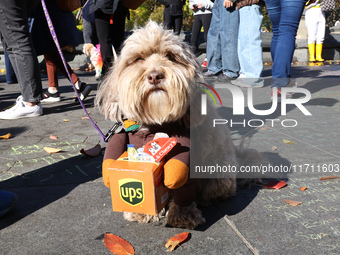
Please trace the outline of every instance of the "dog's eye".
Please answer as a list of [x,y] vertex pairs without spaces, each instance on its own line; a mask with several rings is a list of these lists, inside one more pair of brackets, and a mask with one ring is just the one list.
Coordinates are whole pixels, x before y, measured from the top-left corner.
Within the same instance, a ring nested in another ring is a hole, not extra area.
[[139,57],[135,59],[135,62],[140,62],[145,60],[141,57]]
[[169,53],[168,52],[166,56],[170,61],[174,62],[175,60],[175,56],[173,54]]

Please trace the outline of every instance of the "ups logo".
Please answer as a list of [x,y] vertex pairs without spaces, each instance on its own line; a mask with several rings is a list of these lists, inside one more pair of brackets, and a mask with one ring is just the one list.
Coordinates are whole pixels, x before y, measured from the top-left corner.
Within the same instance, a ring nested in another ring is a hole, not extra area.
[[143,202],[144,200],[144,193],[143,182],[139,181],[140,180],[133,179],[127,178],[129,179],[122,179],[118,181],[119,187],[119,193],[121,198],[127,203],[133,206],[135,206]]

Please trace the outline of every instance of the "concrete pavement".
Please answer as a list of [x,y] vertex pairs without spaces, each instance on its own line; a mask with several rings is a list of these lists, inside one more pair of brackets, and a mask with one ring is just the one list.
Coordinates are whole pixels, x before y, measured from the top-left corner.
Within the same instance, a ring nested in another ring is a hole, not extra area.
[[[274,165],[293,166],[294,170],[281,178],[289,185],[279,190],[262,189],[262,185],[238,190],[235,197],[216,205],[201,209],[208,222],[191,232],[191,239],[171,253],[179,254],[339,254],[340,244],[340,179],[320,181],[321,176],[339,175],[340,157],[340,65],[318,66],[301,66],[293,66],[293,76],[297,78],[299,86],[311,91],[312,99],[304,105],[313,116],[305,116],[297,107],[288,106],[286,116],[282,116],[279,108],[269,116],[255,116],[246,106],[244,120],[261,119],[266,124],[259,128],[233,126],[231,131],[236,144],[245,133],[250,139],[249,147],[258,149]],[[118,235],[131,243],[137,254],[166,254],[165,242],[171,237],[187,230],[168,227],[164,219],[158,223],[142,224],[128,222],[123,219],[122,213],[112,212],[110,192],[102,183],[101,172],[102,155],[89,159],[78,152],[83,148],[90,148],[99,142],[104,150],[105,145],[88,119],[82,119],[85,115],[80,105],[74,103],[72,87],[64,77],[60,77],[61,102],[44,105],[44,115],[36,118],[15,120],[0,120],[0,135],[11,133],[13,138],[0,141],[0,189],[15,192],[20,198],[14,210],[0,219],[0,254],[12,255],[51,254],[111,254],[102,243],[104,233],[109,232]],[[84,102],[91,116],[105,134],[112,124],[104,118],[93,105],[97,84],[93,73],[78,73],[81,78],[95,89]],[[265,87],[253,90],[255,108],[260,109],[269,109],[271,105],[270,96],[270,66],[266,66],[264,71]],[[19,94],[18,85],[6,85],[4,76],[0,76],[0,109],[9,106]],[[218,109],[223,118],[231,120],[232,116],[232,100],[228,91],[222,90],[223,106]],[[299,123],[295,128],[287,128],[280,124],[286,119],[294,119]],[[62,153],[48,154],[43,150],[44,146],[62,148]],[[294,207],[285,203],[284,198],[304,203]],[[209,83],[223,89],[223,84],[210,78]],[[280,119],[273,127],[266,119]],[[58,140],[50,140],[50,134],[58,136]],[[284,144],[283,139],[291,140],[294,144]],[[46,76],[42,76],[43,84],[47,83]],[[294,94],[292,98],[299,98],[300,94]],[[307,187],[307,191],[301,191],[300,187]],[[248,89],[241,89],[246,96]]]

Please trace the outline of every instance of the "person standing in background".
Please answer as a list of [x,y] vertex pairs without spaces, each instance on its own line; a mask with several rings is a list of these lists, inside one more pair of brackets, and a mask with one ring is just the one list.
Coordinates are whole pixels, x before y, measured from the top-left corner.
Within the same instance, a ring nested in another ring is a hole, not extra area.
[[235,0],[231,1],[227,0],[215,0],[212,10],[212,19],[208,33],[207,44],[207,71],[203,73],[204,76],[213,78],[217,77],[219,81],[227,82],[238,77],[239,70],[239,63],[237,50],[239,23],[239,12],[234,4]]
[[89,4],[89,14],[93,12],[95,13],[95,24],[97,35],[99,41],[101,54],[103,62],[102,73],[103,78],[111,65],[114,56],[112,46],[118,55],[125,37],[125,20],[129,13],[129,9],[123,5],[121,0],[97,0]]
[[261,28],[263,16],[261,11],[262,9],[260,5],[261,0],[236,0],[237,8],[239,12],[240,21],[239,25],[238,42],[238,56],[240,64],[240,76],[235,80],[230,81],[232,84],[242,87],[264,87],[264,82],[261,76],[263,66],[262,47]]
[[[298,28],[305,4],[307,0],[297,0],[293,1],[289,0],[265,0],[266,7],[272,24],[273,35],[270,49],[273,62],[272,71],[272,76],[273,78],[271,86],[272,88],[276,87],[276,92],[272,90],[272,98],[274,93],[277,93],[277,98],[279,102],[281,99],[281,88],[293,85],[293,80],[291,80],[291,64],[295,48],[295,40]],[[287,93],[286,97],[290,97],[291,95]]]
[[320,7],[320,0],[311,0],[306,3],[305,19],[305,23],[307,28],[308,39],[309,59],[310,62],[319,61],[324,61],[321,56],[322,52],[323,43],[325,35],[325,29],[326,23],[325,12],[322,11]]
[[179,36],[181,30],[183,19],[183,7],[185,4],[185,0],[156,0],[165,6],[164,11],[164,21],[163,19],[164,24],[164,28],[169,30],[173,29],[174,33]]
[[0,119],[14,119],[39,116],[43,114],[43,109],[40,102],[42,98],[42,86],[39,67],[36,53],[30,37],[28,21],[28,18],[39,2],[38,0],[2,0],[0,6],[0,32],[3,46],[9,57],[21,89],[21,96],[18,97],[14,106],[7,110],[0,112]]
[[[189,6],[193,11],[194,16],[194,20],[192,28],[191,39],[191,44],[193,47],[194,53],[197,54],[198,52],[198,44],[197,46],[198,38],[202,27],[203,25],[204,33],[204,41],[207,42],[207,38],[208,32],[209,29],[212,16],[212,12],[211,11],[214,3],[212,1],[208,0],[189,0]],[[207,63],[206,59],[202,62],[202,67],[207,67]]]
[[[44,55],[49,85],[48,90],[44,93],[42,102],[57,102],[61,100],[59,91],[58,90],[58,70],[68,79],[68,75],[65,68],[49,29],[43,9],[41,4],[39,4],[32,16],[31,33],[33,44],[38,55]],[[60,47],[64,47],[71,46],[72,49],[79,44],[78,33],[76,26],[74,15],[69,11],[62,11],[54,0],[45,0],[46,5],[57,36]],[[79,77],[74,72],[67,62],[66,64],[67,69],[76,88],[81,100],[84,100],[92,90],[92,88],[84,82],[80,81]]]

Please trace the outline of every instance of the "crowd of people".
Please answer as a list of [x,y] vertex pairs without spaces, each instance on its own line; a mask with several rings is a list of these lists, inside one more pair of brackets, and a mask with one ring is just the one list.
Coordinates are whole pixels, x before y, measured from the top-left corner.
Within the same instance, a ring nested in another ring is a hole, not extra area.
[[[308,34],[309,61],[323,61],[322,55],[322,47],[325,33],[325,14],[320,7],[320,0],[250,0],[189,0],[189,7],[193,12],[194,18],[191,37],[191,43],[194,51],[198,53],[198,36],[203,26],[204,40],[207,44],[204,76],[216,78],[221,81],[242,87],[262,87],[264,83],[261,77],[263,63],[262,59],[261,32],[262,17],[261,7],[265,3],[272,25],[273,36],[270,49],[273,62],[272,71],[272,88],[276,88],[277,97],[281,98],[281,87],[292,86],[291,73],[291,64],[295,47],[295,39],[302,14],[306,8],[306,23]],[[45,17],[44,11],[39,0],[24,0],[18,1],[4,0],[0,6],[0,33],[6,57],[6,75],[7,83],[19,83],[21,94],[12,108],[0,112],[0,119],[14,119],[39,116],[43,114],[43,108],[41,102],[53,102],[60,101],[60,94],[58,90],[58,71],[71,80],[75,86],[80,99],[84,100],[91,91],[92,87],[81,81],[67,63],[65,68],[56,46],[51,36]],[[111,65],[114,54],[118,54],[124,39],[125,21],[129,14],[129,9],[119,0],[112,0],[94,1],[90,0],[85,3],[83,18],[85,43],[96,45],[99,42],[103,64],[101,74],[105,75]],[[52,21],[61,47],[78,45],[76,28],[73,14],[61,10],[54,0],[45,0]],[[184,0],[158,0],[164,7],[164,27],[179,35],[182,27]],[[0,216],[6,213],[17,201],[16,195],[10,192],[0,191]],[[48,79],[48,89],[43,92],[37,55],[43,55],[45,59]]]

